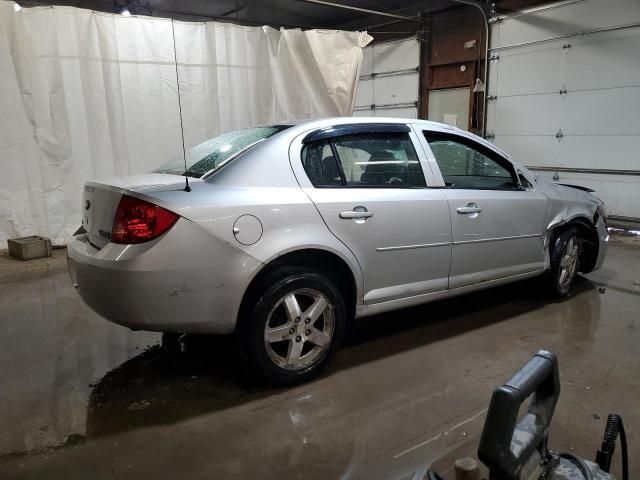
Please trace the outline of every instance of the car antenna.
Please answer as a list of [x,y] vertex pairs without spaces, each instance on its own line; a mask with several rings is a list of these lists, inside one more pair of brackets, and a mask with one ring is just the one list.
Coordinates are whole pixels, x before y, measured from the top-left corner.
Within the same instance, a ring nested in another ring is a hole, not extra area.
[[180,123],[182,146],[183,158],[185,171],[184,174],[186,184],[185,184],[184,192],[190,192],[191,190],[188,179],[189,178],[187,174],[188,170],[187,166],[185,145],[184,132],[182,111],[181,102],[181,98],[179,78],[178,69],[177,54],[175,34],[174,23],[173,17],[171,20],[174,54],[175,68],[178,100]]

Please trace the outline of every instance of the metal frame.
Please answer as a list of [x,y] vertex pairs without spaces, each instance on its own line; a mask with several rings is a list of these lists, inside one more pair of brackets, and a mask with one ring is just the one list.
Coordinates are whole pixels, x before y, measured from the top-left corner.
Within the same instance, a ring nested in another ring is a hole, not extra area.
[[564,0],[551,4],[532,7],[520,10],[516,12],[496,16],[492,21],[493,22],[501,21],[507,19],[519,17],[543,11],[550,10],[563,7],[569,5],[577,3],[582,3],[588,0]]
[[420,20],[415,17],[404,16],[387,12],[378,11],[347,5],[340,4],[323,0],[297,0],[297,1],[330,7],[337,8],[365,13],[373,15],[383,16],[411,22],[420,23]]
[[[477,0],[449,0],[450,2],[473,7],[481,11],[485,33],[484,62],[482,80],[485,86],[482,99],[482,122],[481,131],[482,137],[486,137],[487,131],[488,92],[489,80],[489,66],[490,24],[492,20],[489,16],[491,12],[491,8]],[[425,75],[421,75],[420,111],[423,117],[428,116],[429,91],[434,90],[464,87],[469,87],[471,92],[469,98],[469,117],[467,122],[471,124],[475,101],[475,96],[473,93],[474,83],[462,85],[449,85],[436,88],[430,88],[432,71],[433,67],[452,64],[448,62],[439,63],[429,63],[429,55],[427,51],[425,40],[422,45],[425,53],[421,53],[421,65],[424,65]],[[474,64],[474,78],[480,78],[481,73],[479,71],[481,67],[475,65],[480,63],[481,57],[476,60],[467,61]],[[425,22],[424,34],[429,31]],[[457,63],[466,63],[468,62],[454,62]]]
[[376,78],[381,77],[396,76],[408,74],[412,74],[419,73],[421,68],[416,67],[414,68],[406,69],[380,72],[378,73],[374,72],[370,74],[363,75],[359,76],[360,80],[367,80]]
[[607,169],[576,168],[564,167],[536,166],[527,166],[528,169],[535,171],[557,172],[574,173],[579,173],[599,175],[610,175],[633,176],[640,176],[640,170]]
[[474,7],[480,11],[484,21],[485,31],[485,47],[484,70],[484,76],[483,80],[484,82],[483,103],[482,136],[486,136],[486,131],[488,99],[489,74],[488,70],[489,66],[489,55],[490,33],[490,29],[488,11],[487,7],[474,0],[448,0],[450,1]]
[[640,22],[598,29],[586,30],[569,34],[562,35],[554,37],[526,42],[501,46],[490,48],[490,51],[497,51],[526,46],[541,44],[575,37],[588,35],[592,34],[608,32],[640,27]]
[[394,104],[379,104],[365,105],[354,107],[354,111],[360,111],[373,110],[371,111],[379,110],[383,110],[409,108],[413,107],[418,108],[418,102],[417,100],[413,102],[406,102]]

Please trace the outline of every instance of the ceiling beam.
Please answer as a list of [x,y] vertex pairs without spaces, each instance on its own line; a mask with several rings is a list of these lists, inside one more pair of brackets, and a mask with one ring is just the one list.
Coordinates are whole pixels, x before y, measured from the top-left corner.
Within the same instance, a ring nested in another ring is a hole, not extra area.
[[298,23],[294,24],[280,22],[269,19],[262,19],[243,17],[233,17],[186,11],[172,10],[164,10],[154,9],[152,16],[159,17],[173,18],[177,16],[180,17],[187,17],[196,18],[200,20],[204,19],[214,21],[236,23],[236,24],[252,26],[262,26],[267,25],[277,29],[281,27],[293,29],[330,29],[334,28],[330,26],[314,25],[307,25]]
[[354,11],[365,13],[372,15],[384,16],[401,20],[406,21],[420,23],[420,21],[416,16],[412,17],[400,15],[392,13],[373,10],[337,3],[324,0],[297,0],[297,1],[330,7],[339,8]]

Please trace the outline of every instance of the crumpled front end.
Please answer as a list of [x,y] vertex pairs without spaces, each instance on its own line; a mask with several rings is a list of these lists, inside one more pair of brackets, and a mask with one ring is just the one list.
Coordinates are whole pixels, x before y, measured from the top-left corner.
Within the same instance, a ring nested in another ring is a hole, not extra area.
[[549,222],[547,226],[548,234],[545,243],[545,248],[548,248],[554,230],[569,223],[574,224],[581,228],[586,245],[581,262],[581,272],[588,273],[601,267],[606,256],[609,237],[606,222],[604,202],[587,189],[557,184],[538,178],[537,184],[548,198],[549,209],[548,214]]
[[604,216],[600,215],[598,219],[596,224],[598,235],[598,253],[595,264],[592,271],[599,269],[603,265],[606,255],[608,247],[609,234]]

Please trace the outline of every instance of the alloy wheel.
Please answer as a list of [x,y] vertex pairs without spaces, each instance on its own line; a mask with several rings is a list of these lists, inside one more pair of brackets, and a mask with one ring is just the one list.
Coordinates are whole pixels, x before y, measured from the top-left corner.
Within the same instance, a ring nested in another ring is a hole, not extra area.
[[564,253],[560,261],[560,267],[559,284],[564,289],[571,283],[577,271],[579,247],[578,242],[575,236],[574,236],[569,239],[566,245]]
[[275,305],[269,314],[265,325],[264,342],[268,355],[273,362],[280,367],[289,370],[300,370],[320,360],[329,348],[334,334],[335,322],[333,307],[326,297],[320,291],[313,289],[298,289],[283,296]]

